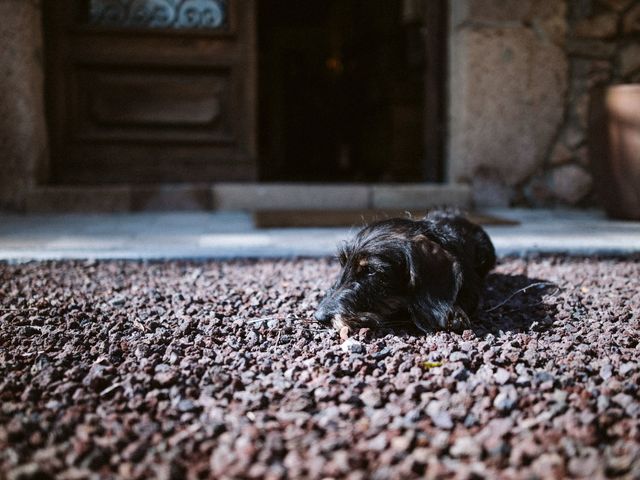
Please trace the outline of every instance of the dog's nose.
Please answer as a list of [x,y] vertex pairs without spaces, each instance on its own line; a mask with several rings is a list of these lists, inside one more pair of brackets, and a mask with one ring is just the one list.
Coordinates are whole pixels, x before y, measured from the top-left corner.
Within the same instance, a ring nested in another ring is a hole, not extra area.
[[326,324],[330,323],[331,319],[332,319],[332,315],[330,314],[325,310],[321,308],[319,308],[314,314],[314,319],[320,323]]

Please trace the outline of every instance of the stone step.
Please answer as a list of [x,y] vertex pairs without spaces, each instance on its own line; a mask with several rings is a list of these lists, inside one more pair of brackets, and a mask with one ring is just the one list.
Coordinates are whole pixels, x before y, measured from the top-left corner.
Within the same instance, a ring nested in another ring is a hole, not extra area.
[[290,183],[217,183],[212,184],[132,185],[78,186],[59,185],[37,187],[28,194],[26,206],[27,213],[103,212],[168,211],[210,211],[319,210],[425,209],[443,205],[470,208],[472,200],[469,186],[462,184],[387,184],[312,184]]

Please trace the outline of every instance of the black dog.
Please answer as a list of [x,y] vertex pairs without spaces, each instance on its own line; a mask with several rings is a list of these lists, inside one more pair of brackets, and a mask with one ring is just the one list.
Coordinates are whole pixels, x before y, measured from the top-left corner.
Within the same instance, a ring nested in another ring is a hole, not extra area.
[[476,310],[483,279],[495,264],[495,251],[490,239],[482,228],[456,213],[445,211],[435,211],[418,221],[396,218],[378,222],[362,229],[351,242],[343,246],[339,255],[342,270],[338,280],[321,302],[315,314],[316,320],[323,323],[332,323],[335,328],[367,326],[388,326],[411,322],[423,332],[446,329],[458,331],[469,325],[469,317]]

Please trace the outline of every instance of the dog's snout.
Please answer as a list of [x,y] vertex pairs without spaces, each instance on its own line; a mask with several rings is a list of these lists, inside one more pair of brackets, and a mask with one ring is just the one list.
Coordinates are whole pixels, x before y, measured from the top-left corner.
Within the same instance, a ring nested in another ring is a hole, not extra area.
[[316,311],[314,314],[314,319],[320,323],[324,323],[327,324],[331,322],[332,318],[332,315],[325,309],[320,306]]

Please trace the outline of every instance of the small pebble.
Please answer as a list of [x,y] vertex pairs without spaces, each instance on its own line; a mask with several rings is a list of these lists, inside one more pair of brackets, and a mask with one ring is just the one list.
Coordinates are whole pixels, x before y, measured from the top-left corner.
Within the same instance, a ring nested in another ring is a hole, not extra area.
[[513,409],[517,402],[518,397],[515,388],[508,386],[503,387],[493,401],[493,405],[498,411],[503,412],[507,412]]
[[363,344],[351,337],[345,340],[341,345],[341,348],[344,352],[360,354],[365,352],[365,348]]

